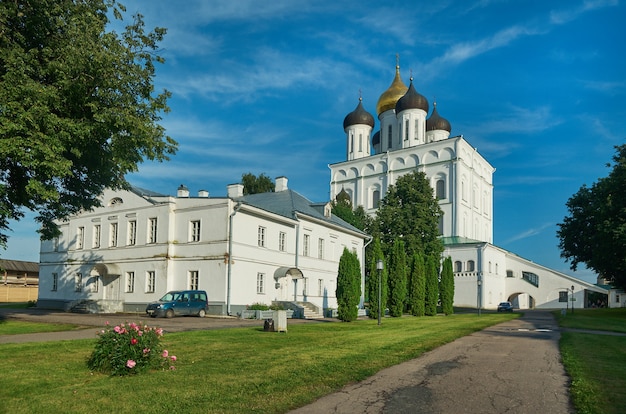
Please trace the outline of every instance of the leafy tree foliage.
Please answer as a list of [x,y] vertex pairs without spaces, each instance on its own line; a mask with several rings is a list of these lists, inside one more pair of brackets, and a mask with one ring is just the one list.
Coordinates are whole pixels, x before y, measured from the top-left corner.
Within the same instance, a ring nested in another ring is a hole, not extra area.
[[388,302],[389,312],[391,316],[396,317],[402,316],[407,298],[407,260],[404,242],[398,239],[394,242],[389,261],[389,274],[388,278],[389,284],[389,297]]
[[608,164],[612,169],[607,177],[601,178],[590,187],[583,185],[576,194],[571,197],[566,204],[569,214],[559,226],[557,233],[560,242],[561,256],[571,263],[571,269],[576,270],[578,264],[583,263],[611,282],[618,287],[626,290],[626,145],[616,146],[616,153],[613,157],[613,164]]
[[242,179],[241,183],[244,187],[243,194],[245,195],[263,193],[275,191],[275,185],[271,178],[263,173],[261,173],[258,177],[251,173],[246,173],[242,175]]
[[356,253],[351,252],[346,248],[344,248],[339,264],[337,281],[336,296],[338,304],[338,318],[343,321],[353,321],[357,319],[358,315],[358,306],[361,294],[361,274],[359,261]]
[[371,219],[362,206],[359,206],[354,210],[349,197],[338,197],[332,204],[332,214],[333,214],[362,231],[367,231],[371,226]]
[[[379,239],[375,238],[372,243],[370,258],[370,271],[368,281],[366,288],[368,293],[369,307],[369,318],[378,319],[378,312],[379,284],[380,286],[380,295],[381,301],[380,305],[381,313],[381,317],[383,317],[387,304],[388,288],[387,267],[384,263],[384,257]],[[379,281],[379,276],[377,268],[377,260],[383,260],[383,268],[380,274],[380,284]]]
[[454,277],[451,257],[447,256],[444,260],[442,268],[439,286],[439,292],[442,310],[445,315],[453,314],[454,288]]
[[175,152],[177,145],[159,124],[161,113],[169,111],[166,102],[170,92],[154,93],[155,64],[164,61],[158,54],[158,45],[167,30],[160,27],[146,33],[141,15],[136,15],[121,34],[107,30],[110,12],[120,21],[125,8],[115,0],[12,0],[0,2],[0,244],[6,244],[9,220],[23,218],[25,209],[36,211],[42,238],[50,239],[59,233],[53,221],[100,205],[99,196],[105,188],[119,189],[129,187],[124,175],[137,170],[139,164],[147,159],[162,161]]
[[425,302],[425,315],[430,316],[436,316],[439,297],[438,264],[437,266],[438,261],[432,256],[428,256],[426,260]]
[[413,254],[411,261],[411,270],[408,284],[409,286],[409,294],[408,292],[409,301],[408,305],[409,311],[413,316],[424,316],[425,312],[425,279],[426,281],[424,256],[419,252]]
[[390,186],[377,212],[372,234],[380,236],[384,252],[388,253],[395,240],[399,238],[404,241],[408,258],[412,256],[415,252],[421,252],[425,255],[439,257],[443,250],[443,246],[439,236],[438,222],[442,212],[437,201],[434,196],[432,188],[423,172],[413,172],[398,178],[395,185]]

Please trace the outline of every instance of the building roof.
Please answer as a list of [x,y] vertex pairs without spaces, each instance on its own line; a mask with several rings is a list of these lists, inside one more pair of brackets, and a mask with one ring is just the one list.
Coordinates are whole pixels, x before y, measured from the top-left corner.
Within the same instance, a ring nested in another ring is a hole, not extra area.
[[473,239],[464,237],[456,236],[452,236],[448,237],[441,237],[442,243],[446,246],[452,245],[473,244],[481,244],[486,243],[486,242]]
[[327,203],[314,203],[295,191],[289,189],[277,192],[270,192],[248,195],[236,198],[234,200],[281,216],[296,220],[299,213],[327,223],[333,225],[341,227],[351,231],[365,235],[367,234],[336,216],[331,214],[328,218],[324,214],[324,209]]
[[33,262],[14,260],[0,259],[0,269],[8,271],[18,271],[23,272],[38,273],[39,271],[39,265],[37,262]]

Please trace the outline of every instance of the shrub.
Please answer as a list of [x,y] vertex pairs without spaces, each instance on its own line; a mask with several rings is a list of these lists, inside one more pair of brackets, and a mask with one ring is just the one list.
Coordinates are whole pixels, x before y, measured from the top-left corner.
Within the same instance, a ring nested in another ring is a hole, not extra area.
[[252,305],[248,305],[247,309],[250,310],[268,310],[270,309],[268,305],[261,303],[253,303]]
[[163,332],[161,328],[142,326],[135,323],[124,323],[111,327],[107,321],[105,328],[98,333],[98,340],[92,353],[87,363],[89,369],[114,376],[118,376],[135,374],[152,369],[176,369],[173,365],[177,358],[173,355],[169,355],[168,350],[164,349],[161,343]]

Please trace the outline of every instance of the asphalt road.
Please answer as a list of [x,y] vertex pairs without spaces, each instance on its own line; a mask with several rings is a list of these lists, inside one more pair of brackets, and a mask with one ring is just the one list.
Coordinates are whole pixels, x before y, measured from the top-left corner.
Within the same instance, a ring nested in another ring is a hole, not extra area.
[[[385,369],[364,381],[349,385],[338,392],[325,396],[311,404],[290,412],[297,414],[317,413],[353,414],[454,413],[500,413],[515,414],[544,413],[557,414],[574,412],[569,400],[569,380],[561,363],[558,345],[560,334],[557,324],[549,311],[525,311],[523,317],[488,328],[449,343],[408,362]],[[262,321],[231,318],[201,318],[189,317],[153,320],[143,315],[130,314],[98,315],[75,314],[32,309],[0,309],[0,320],[8,318],[44,322],[77,324],[86,328],[74,331],[0,336],[0,343],[67,340],[96,337],[96,333],[107,321],[112,324],[131,321],[157,324],[167,332],[172,332],[201,329],[220,329],[242,326],[262,326]],[[311,321],[289,319],[289,323],[316,323]]]

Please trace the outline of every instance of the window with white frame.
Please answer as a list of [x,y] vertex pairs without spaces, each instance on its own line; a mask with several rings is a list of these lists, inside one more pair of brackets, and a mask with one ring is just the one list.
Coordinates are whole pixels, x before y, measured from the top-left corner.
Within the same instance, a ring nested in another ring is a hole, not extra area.
[[284,232],[280,232],[279,235],[279,250],[281,251],[285,251],[286,245],[286,233]]
[[475,262],[472,260],[468,260],[467,262],[466,271],[471,272],[473,272],[475,269]]
[[324,239],[320,239],[322,238],[318,239],[318,258],[320,259],[324,259],[324,252],[325,244]]
[[153,293],[155,290],[155,271],[147,271],[146,276],[146,293]]
[[58,273],[52,273],[52,286],[51,290],[53,291],[57,291],[58,289]]
[[136,244],[137,224],[136,220],[132,220],[128,222],[128,246],[132,246]]
[[53,250],[56,252],[60,251],[59,250],[59,237],[55,237],[53,240]]
[[101,226],[100,224],[96,224],[93,228],[93,248],[100,248],[101,242]]
[[118,242],[118,223],[110,223],[109,245],[109,247],[116,247]]
[[90,288],[91,286],[91,292],[93,293],[97,293],[99,290],[99,276],[93,276],[91,279]]
[[259,294],[264,294],[265,292],[265,274],[263,273],[257,273],[256,289],[256,293]]
[[310,236],[311,235],[305,234],[303,240],[303,256],[309,256],[310,248]]
[[194,220],[190,222],[190,241],[193,242],[199,242],[200,240],[200,220]]
[[303,296],[307,296],[308,294],[308,289],[309,291],[308,284],[308,278],[303,278],[303,290],[302,292]]
[[76,273],[75,276],[75,292],[82,292],[82,287],[83,289],[82,282],[82,273]]
[[322,279],[318,279],[318,296],[323,296],[324,294],[324,280]]
[[446,199],[446,194],[445,181],[442,177],[436,181],[436,198],[440,200],[445,199]]
[[153,244],[157,242],[157,219],[155,216],[154,218],[150,218],[148,224],[148,242],[149,244]]
[[83,249],[84,245],[84,227],[81,226],[77,228],[76,245],[76,249]]
[[135,276],[134,272],[126,272],[126,292],[129,293],[134,293]]
[[193,290],[197,290],[199,285],[199,272],[196,270],[192,270],[194,271],[189,271],[189,289]]
[[265,242],[266,228],[262,226],[259,226],[258,229],[258,246],[261,247],[265,247]]
[[462,272],[462,262],[460,261],[455,261],[454,264],[454,272]]

